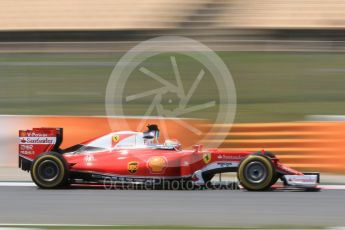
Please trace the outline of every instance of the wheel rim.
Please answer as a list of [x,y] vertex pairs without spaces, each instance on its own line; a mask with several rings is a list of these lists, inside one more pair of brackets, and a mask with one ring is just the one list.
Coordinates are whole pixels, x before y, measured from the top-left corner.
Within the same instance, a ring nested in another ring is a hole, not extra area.
[[60,170],[56,162],[51,160],[45,160],[39,165],[38,170],[38,174],[41,179],[46,182],[50,182],[55,180],[58,176],[60,172]]
[[245,176],[247,180],[251,183],[256,183],[254,184],[260,183],[266,179],[267,177],[267,170],[265,166],[262,162],[257,161],[253,161],[248,164],[245,169]]

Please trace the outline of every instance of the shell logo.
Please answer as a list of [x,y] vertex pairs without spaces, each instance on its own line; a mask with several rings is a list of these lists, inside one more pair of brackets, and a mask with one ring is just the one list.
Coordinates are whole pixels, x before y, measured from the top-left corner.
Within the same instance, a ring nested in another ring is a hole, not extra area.
[[148,161],[148,168],[150,169],[151,173],[163,173],[167,167],[168,164],[166,158],[164,157],[158,156],[154,156],[156,157],[151,157]]

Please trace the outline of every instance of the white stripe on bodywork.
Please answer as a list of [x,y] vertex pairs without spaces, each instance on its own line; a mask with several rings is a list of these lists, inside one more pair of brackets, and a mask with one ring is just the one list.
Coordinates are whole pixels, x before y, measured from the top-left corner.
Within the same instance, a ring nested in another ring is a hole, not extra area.
[[198,179],[196,180],[194,180],[194,184],[199,185],[204,185],[205,183],[205,182],[202,176],[202,173],[205,172],[218,169],[227,168],[234,168],[238,167],[239,163],[240,162],[236,162],[230,161],[229,162],[223,161],[218,161],[207,165],[203,168],[194,172],[192,176],[193,177]]
[[203,172],[217,169],[228,168],[233,168],[238,167],[239,163],[240,162],[228,161],[216,161],[218,162],[214,162],[210,164],[209,164],[200,170]]

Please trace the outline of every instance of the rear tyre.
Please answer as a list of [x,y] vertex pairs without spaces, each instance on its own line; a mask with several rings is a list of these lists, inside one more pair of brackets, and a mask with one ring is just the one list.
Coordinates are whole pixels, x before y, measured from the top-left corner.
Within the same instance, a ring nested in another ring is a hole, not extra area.
[[276,182],[276,174],[275,169],[271,161],[267,157],[263,156],[254,155],[250,155],[242,160],[239,166],[237,175],[240,183],[244,188],[250,191],[261,191],[268,190],[272,184]]
[[47,152],[37,157],[32,164],[30,172],[32,179],[37,186],[44,189],[50,189],[63,188],[68,186],[68,182],[69,174],[67,164],[64,158],[59,153],[53,152]]

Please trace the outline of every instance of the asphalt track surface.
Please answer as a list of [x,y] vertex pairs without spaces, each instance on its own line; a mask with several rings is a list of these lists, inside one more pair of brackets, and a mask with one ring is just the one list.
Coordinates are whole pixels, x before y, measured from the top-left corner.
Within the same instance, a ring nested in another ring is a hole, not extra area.
[[108,225],[198,225],[221,226],[286,225],[331,226],[345,226],[345,190],[324,190],[317,192],[278,191],[264,192],[255,192],[220,190],[186,191],[153,191],[121,190],[87,189],[55,190],[42,190],[30,186],[28,187],[0,187],[0,223],[35,224],[85,224]]

